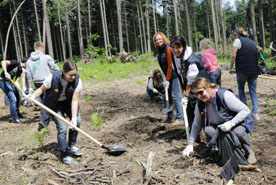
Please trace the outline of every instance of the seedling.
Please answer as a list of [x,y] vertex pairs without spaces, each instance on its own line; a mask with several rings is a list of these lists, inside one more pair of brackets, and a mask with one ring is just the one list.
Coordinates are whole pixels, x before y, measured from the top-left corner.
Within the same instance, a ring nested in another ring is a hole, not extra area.
[[38,142],[42,149],[43,148],[44,148],[45,145],[44,144],[45,139],[48,133],[47,129],[43,128],[41,131],[37,131],[32,134],[34,138],[34,140]]
[[103,121],[101,117],[102,116],[100,116],[96,114],[92,114],[91,116],[91,120],[93,124],[93,125],[97,131],[99,131],[101,127]]

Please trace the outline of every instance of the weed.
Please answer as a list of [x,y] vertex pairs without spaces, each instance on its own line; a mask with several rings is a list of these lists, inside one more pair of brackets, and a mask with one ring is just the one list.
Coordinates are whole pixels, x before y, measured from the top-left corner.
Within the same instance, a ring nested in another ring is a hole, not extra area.
[[36,141],[40,144],[41,148],[44,148],[45,144],[44,146],[44,141],[46,137],[46,136],[48,133],[47,129],[43,128],[42,130],[38,132],[39,131],[35,131],[32,135],[33,136],[35,141]]
[[85,101],[92,101],[93,99],[93,97],[89,95],[88,95],[86,96],[85,97]]
[[265,105],[266,108],[270,108],[272,106],[267,102]]
[[141,79],[137,79],[136,82],[136,83],[140,85],[141,84],[145,81]]
[[91,116],[91,120],[93,124],[93,125],[97,131],[99,131],[103,121],[100,115],[96,114],[93,113]]
[[272,110],[267,114],[270,116],[276,116],[276,110]]

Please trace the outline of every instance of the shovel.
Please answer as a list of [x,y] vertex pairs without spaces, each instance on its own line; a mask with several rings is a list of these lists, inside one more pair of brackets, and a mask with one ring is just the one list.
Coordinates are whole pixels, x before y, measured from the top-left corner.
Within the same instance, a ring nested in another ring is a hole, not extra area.
[[165,114],[173,110],[173,105],[171,105],[169,104],[168,91],[168,87],[165,87],[165,96],[166,102],[164,107],[162,108],[161,108],[160,112],[163,114]]
[[[50,109],[46,106],[34,99],[32,102],[49,112],[51,114],[59,119],[65,123],[73,129],[79,132],[91,140],[102,148],[107,150],[107,152],[105,153],[112,155],[119,155],[125,152],[126,152],[126,148],[123,146],[109,146],[109,147],[104,145],[97,140],[92,137],[85,132],[79,128],[71,124],[71,122],[70,122],[63,117],[58,114],[52,110]],[[14,85],[22,94],[24,97],[28,97],[27,96],[21,88],[12,80],[10,80]]]

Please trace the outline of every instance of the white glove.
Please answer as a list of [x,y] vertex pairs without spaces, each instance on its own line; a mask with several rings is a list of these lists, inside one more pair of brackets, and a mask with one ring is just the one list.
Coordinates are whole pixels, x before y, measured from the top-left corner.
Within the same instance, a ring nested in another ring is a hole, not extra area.
[[33,88],[29,88],[29,94],[32,94],[34,92]]
[[186,108],[188,103],[188,98],[187,97],[183,97],[181,100],[183,106],[184,105]]
[[8,80],[11,80],[11,77],[9,73],[7,72],[3,73],[5,74],[5,78]]
[[168,82],[170,81],[165,80],[163,83],[163,85],[165,88],[169,88],[170,83]]
[[71,120],[71,124],[75,127],[77,127],[77,117],[72,117]]
[[193,145],[191,145],[189,144],[183,151],[182,155],[184,158],[189,157],[190,153],[194,152],[193,151]]
[[231,130],[231,129],[235,124],[230,121],[228,121],[220,125],[218,125],[218,129],[219,127],[222,131],[227,132]]
[[25,94],[26,91],[26,87],[23,87],[22,89]]
[[32,103],[35,99],[33,95],[32,94],[28,94],[30,95],[25,96],[25,100],[30,103]]
[[160,92],[156,89],[154,88],[153,88],[153,92],[156,93]]

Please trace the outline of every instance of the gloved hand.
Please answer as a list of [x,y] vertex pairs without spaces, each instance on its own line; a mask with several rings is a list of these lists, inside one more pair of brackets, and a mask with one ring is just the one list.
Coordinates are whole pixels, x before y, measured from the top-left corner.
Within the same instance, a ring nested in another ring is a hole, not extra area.
[[230,121],[228,121],[220,125],[218,125],[218,129],[219,127],[222,131],[227,132],[231,130],[231,129],[235,124]]
[[236,73],[237,72],[233,69],[230,69],[229,72],[231,75]]
[[165,88],[169,88],[170,83],[168,83],[170,82],[166,80],[162,83]]
[[160,92],[156,89],[154,88],[153,88],[153,92],[156,93]]
[[75,127],[77,127],[77,117],[72,117],[71,120],[71,124]]
[[186,106],[187,107],[188,102],[188,98],[187,97],[183,97],[181,100],[182,105]]
[[184,158],[189,157],[190,153],[194,152],[193,151],[193,145],[191,145],[189,144],[183,151],[182,155]]
[[32,94],[28,94],[30,95],[25,96],[25,100],[31,104],[35,99],[33,95]]
[[29,88],[29,94],[32,94],[34,92],[33,88]]
[[26,87],[23,87],[22,89],[25,94],[26,94]]
[[8,80],[11,80],[11,77],[9,73],[7,72],[3,73],[5,74],[5,78]]

